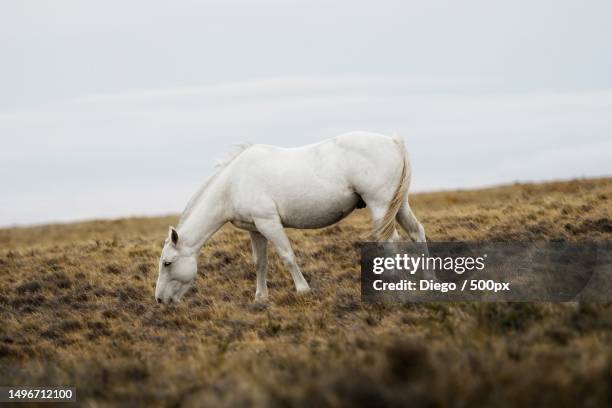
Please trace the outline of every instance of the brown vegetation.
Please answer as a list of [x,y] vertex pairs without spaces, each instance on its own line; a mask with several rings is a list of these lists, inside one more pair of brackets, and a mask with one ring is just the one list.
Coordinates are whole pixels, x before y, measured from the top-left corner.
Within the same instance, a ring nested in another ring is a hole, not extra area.
[[[351,406],[403,405],[418,406],[610,406],[612,402],[612,305],[579,304],[445,304],[369,305],[359,301],[359,238],[369,231],[367,211],[363,210],[327,230],[289,231],[299,261],[314,293],[303,297],[296,296],[288,273],[271,250],[269,281],[271,301],[266,305],[254,304],[255,276],[247,234],[226,226],[201,252],[197,284],[180,305],[157,305],[153,298],[159,252],[169,224],[176,224],[176,217],[106,221],[0,230],[0,385],[75,385],[80,404],[136,404],[206,406],[232,405]],[[474,191],[423,194],[412,197],[413,209],[424,225],[430,240],[612,240],[612,178],[531,185],[517,185]]]

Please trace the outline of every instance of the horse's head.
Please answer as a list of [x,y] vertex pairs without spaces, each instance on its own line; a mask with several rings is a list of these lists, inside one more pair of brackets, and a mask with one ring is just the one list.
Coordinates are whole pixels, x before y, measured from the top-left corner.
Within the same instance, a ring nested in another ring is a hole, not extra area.
[[190,287],[197,274],[197,253],[187,246],[181,245],[181,241],[177,230],[170,226],[169,235],[165,242],[161,255],[159,265],[159,274],[155,291],[155,297],[158,303],[169,303],[173,302],[177,303]]

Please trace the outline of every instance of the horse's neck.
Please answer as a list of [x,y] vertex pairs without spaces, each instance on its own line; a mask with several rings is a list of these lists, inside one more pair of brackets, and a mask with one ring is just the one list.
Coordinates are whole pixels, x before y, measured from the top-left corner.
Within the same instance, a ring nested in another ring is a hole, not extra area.
[[206,243],[217,230],[227,222],[228,218],[228,207],[225,197],[227,197],[226,190],[227,181],[226,177],[218,177],[202,192],[198,200],[180,222],[178,230],[179,236],[186,246],[190,247],[197,251]]

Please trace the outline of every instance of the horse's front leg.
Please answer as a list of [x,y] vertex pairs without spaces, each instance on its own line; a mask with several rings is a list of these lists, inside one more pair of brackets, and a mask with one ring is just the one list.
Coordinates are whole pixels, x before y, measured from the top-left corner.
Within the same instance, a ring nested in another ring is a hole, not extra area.
[[258,218],[254,220],[256,226],[259,232],[269,241],[274,245],[279,255],[288,268],[294,281],[295,286],[298,293],[306,293],[310,291],[310,287],[303,276],[297,264],[295,256],[281,222],[277,216],[273,218]]
[[267,283],[266,279],[267,269],[267,240],[261,233],[254,231],[250,233],[253,254],[253,258],[256,268],[257,279],[256,288],[255,301],[266,301],[268,297]]

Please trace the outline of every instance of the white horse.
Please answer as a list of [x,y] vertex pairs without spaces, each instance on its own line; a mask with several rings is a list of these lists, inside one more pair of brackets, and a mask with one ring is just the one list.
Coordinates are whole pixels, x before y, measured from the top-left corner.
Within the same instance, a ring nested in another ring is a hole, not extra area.
[[202,246],[227,222],[250,233],[257,279],[255,300],[260,301],[267,299],[268,293],[266,281],[267,261],[267,243],[271,242],[291,273],[297,292],[304,293],[310,289],[300,270],[284,228],[321,228],[334,224],[348,215],[356,208],[368,207],[372,217],[375,239],[382,241],[396,241],[399,237],[395,227],[395,219],[406,230],[412,240],[418,242],[426,242],[424,229],[411,210],[407,197],[411,174],[409,159],[403,142],[400,138],[365,132],[351,132],[318,143],[296,148],[284,148],[266,145],[253,145],[245,148],[222,166],[199,190],[187,205],[176,229],[171,227],[160,257],[159,274],[155,291],[156,300],[161,303],[178,302],[187,291],[197,275],[197,257]]

